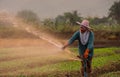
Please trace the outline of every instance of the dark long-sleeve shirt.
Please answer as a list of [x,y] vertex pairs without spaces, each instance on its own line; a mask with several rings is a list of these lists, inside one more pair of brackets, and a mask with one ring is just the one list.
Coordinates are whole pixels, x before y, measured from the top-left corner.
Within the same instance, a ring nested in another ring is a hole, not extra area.
[[79,44],[78,46],[79,50],[79,54],[83,56],[84,53],[86,49],[89,49],[90,51],[88,57],[89,58],[91,58],[93,56],[94,44],[93,45],[94,41],[94,35],[92,31],[90,31],[90,36],[89,34],[88,42],[84,45],[83,46],[80,40],[80,31],[76,31],[73,35],[69,40],[69,44],[71,44],[76,40],[78,40]]

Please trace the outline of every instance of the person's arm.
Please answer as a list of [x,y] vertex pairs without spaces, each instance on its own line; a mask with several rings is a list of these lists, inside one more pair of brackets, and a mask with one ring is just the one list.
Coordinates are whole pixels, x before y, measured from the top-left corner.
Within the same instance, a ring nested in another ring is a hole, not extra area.
[[71,38],[70,37],[69,41],[66,42],[62,48],[63,49],[64,49],[75,41],[79,36],[79,31],[75,32]]

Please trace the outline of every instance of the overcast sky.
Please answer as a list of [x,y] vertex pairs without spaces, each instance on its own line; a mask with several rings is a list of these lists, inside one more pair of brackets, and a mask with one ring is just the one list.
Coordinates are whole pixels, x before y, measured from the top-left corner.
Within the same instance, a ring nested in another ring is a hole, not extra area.
[[8,11],[8,12],[16,14],[17,11],[20,11],[26,9],[31,10],[38,14],[40,18],[53,18],[64,13],[65,12],[70,12],[76,10],[82,15],[80,16],[101,16],[99,17],[106,16],[108,13],[109,9],[112,5],[114,2],[115,1],[120,1],[118,0],[0,0],[0,11]]

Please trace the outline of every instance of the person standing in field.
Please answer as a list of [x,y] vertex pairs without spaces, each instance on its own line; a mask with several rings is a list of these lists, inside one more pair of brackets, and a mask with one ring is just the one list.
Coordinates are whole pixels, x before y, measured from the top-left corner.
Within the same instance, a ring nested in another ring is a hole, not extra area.
[[[79,55],[82,59],[83,58],[87,59],[87,72],[89,73],[93,72],[92,71],[91,65],[93,56],[94,44],[94,33],[92,31],[91,27],[89,25],[89,21],[87,20],[83,20],[81,23],[79,22],[76,23],[80,25],[80,29],[73,34],[73,36],[69,39],[70,40],[66,42],[62,48],[64,49],[71,44],[76,40],[78,40],[79,44],[78,47],[79,51]],[[81,61],[82,65],[81,72],[82,76],[84,76],[83,66],[84,66],[83,60]]]

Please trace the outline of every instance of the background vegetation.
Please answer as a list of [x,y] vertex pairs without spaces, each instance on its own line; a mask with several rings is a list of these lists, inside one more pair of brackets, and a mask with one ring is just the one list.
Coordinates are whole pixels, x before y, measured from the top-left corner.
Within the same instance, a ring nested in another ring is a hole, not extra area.
[[[72,12],[65,12],[64,14],[60,15],[59,15],[56,17],[52,19],[51,18],[45,19],[42,21],[40,21],[40,19],[37,15],[37,14],[32,11],[28,10],[25,10],[18,12],[17,17],[21,18],[23,21],[29,24],[32,24],[40,30],[43,29],[46,31],[50,32],[55,33],[66,35],[66,34],[69,36],[75,32],[75,31],[79,29],[79,25],[76,24],[76,20],[77,21],[81,22],[83,19],[88,19],[90,21],[90,25],[93,29],[94,32],[95,30],[95,34],[96,40],[101,39],[107,39],[107,40],[111,39],[115,40],[120,38],[120,28],[119,30],[120,26],[120,1],[116,2],[110,7],[108,14],[109,15],[101,18],[99,17],[89,17],[91,16],[84,18],[85,17],[81,17],[80,12],[79,14],[76,10]],[[99,35],[98,37],[98,33],[100,33]],[[70,34],[67,34],[68,32]]]

